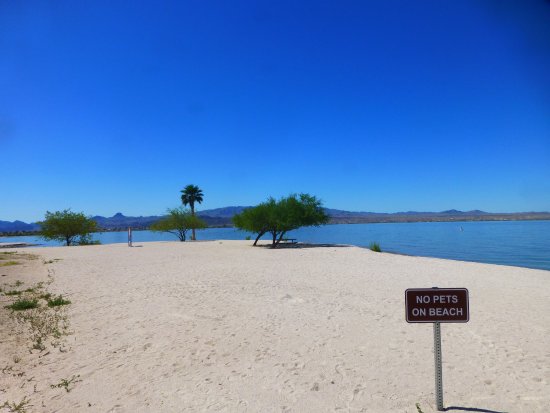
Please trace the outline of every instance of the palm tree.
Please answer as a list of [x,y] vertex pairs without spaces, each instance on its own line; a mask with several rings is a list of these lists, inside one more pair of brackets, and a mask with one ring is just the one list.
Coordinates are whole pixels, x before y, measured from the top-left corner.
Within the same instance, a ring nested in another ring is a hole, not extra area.
[[[189,205],[190,207],[192,216],[195,216],[195,211],[194,207],[196,202],[200,204],[203,200],[203,192],[198,186],[190,184],[186,186],[183,190],[179,191],[183,194],[181,196],[182,204],[185,206]],[[192,229],[192,240],[196,239],[195,233],[195,229]]]

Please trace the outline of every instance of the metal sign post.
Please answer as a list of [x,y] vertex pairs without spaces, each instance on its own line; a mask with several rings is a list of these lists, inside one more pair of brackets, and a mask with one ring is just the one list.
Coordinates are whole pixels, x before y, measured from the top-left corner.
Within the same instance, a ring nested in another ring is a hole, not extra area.
[[435,388],[437,411],[444,411],[443,396],[442,362],[441,339],[441,323],[464,323],[469,321],[469,293],[467,289],[463,288],[440,289],[436,287],[429,289],[407,289],[405,292],[405,316],[407,323],[433,323],[434,345],[435,379]]
[[128,246],[130,247],[134,246],[132,244],[132,229],[130,226],[128,229]]
[[444,411],[443,398],[443,390],[442,367],[441,337],[441,329],[440,322],[433,323],[434,341],[434,350],[435,372],[435,383],[436,403],[438,411]]

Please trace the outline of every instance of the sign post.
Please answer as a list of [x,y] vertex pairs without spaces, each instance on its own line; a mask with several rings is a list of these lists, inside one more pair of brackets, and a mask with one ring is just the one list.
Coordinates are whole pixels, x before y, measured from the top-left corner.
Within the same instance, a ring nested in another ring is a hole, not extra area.
[[130,247],[134,246],[132,244],[132,229],[130,226],[128,229],[128,246]]
[[469,321],[469,294],[467,289],[463,288],[441,289],[434,287],[430,289],[407,289],[405,292],[406,321],[409,323],[433,323],[434,345],[435,383],[436,403],[438,411],[444,411],[443,396],[442,363],[441,338],[441,323],[464,323]]
[[442,364],[441,341],[441,331],[440,322],[433,323],[434,341],[434,351],[435,373],[435,381],[436,403],[438,411],[444,411],[443,400],[443,392],[442,369]]

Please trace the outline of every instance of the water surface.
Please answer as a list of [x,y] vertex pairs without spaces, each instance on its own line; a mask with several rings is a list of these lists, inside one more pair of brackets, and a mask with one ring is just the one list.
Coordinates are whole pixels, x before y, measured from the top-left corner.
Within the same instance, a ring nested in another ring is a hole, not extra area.
[[[303,228],[289,233],[288,237],[296,238],[301,242],[348,244],[367,247],[373,242],[378,242],[384,251],[413,255],[518,266],[550,270],[550,221],[494,221],[490,222],[441,222],[329,225],[317,228]],[[209,228],[197,231],[197,240],[243,240],[248,234],[233,228]],[[134,242],[178,240],[172,234],[147,231],[134,231],[133,236]],[[127,242],[127,232],[107,232],[94,234],[94,238],[104,244]],[[57,242],[45,241],[35,235],[21,237],[0,237],[0,242],[26,242],[39,244],[44,246],[61,245]]]

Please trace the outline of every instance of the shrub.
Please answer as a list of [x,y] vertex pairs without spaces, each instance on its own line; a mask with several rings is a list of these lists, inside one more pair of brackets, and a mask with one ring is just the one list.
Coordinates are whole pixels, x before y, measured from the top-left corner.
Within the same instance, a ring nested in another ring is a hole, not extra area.
[[19,299],[10,305],[9,305],[5,307],[14,311],[22,311],[30,309],[33,309],[38,307],[38,300],[34,299],[30,300],[26,299]]
[[[78,241],[78,245],[82,246],[95,245],[101,245],[101,242],[98,240],[93,240],[91,236],[91,234],[86,234],[88,235],[83,236],[82,235]],[[54,261],[52,260],[51,262],[53,263]]]
[[379,243],[375,242],[373,242],[369,245],[369,249],[375,252],[382,252],[381,248],[380,247]]
[[52,299],[48,299],[48,307],[56,307],[58,306],[67,305],[71,303],[71,301],[67,300],[62,297],[62,295],[57,296],[59,297],[55,297]]
[[40,295],[39,294],[39,298],[43,299],[47,301],[51,299],[52,295],[51,293],[44,293]]

